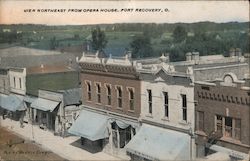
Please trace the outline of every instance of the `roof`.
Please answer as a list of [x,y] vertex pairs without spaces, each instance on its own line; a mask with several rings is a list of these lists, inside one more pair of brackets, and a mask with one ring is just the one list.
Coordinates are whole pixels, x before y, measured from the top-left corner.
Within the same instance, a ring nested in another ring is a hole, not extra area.
[[145,124],[143,124],[139,131],[126,146],[125,149],[126,147],[127,152],[138,155],[144,158],[151,160],[189,160],[190,158],[190,136],[187,134],[182,133],[158,127]]
[[38,66],[30,67],[27,68],[27,74],[31,74],[46,73],[50,73],[63,72],[74,71],[74,69],[68,66],[63,64],[58,64],[60,65],[42,65]]
[[15,111],[19,110],[23,110],[25,107],[23,100],[18,97],[17,96],[12,94],[10,95],[8,95],[0,94],[0,107],[1,107],[7,110],[15,112]]
[[38,109],[44,111],[50,111],[50,112],[54,111],[54,109],[58,106],[60,102],[50,100],[41,98],[37,98],[34,102],[31,103],[31,107],[36,108],[34,109]]
[[9,56],[11,57],[23,55],[34,56],[38,56],[38,55],[42,56],[47,55],[56,55],[61,54],[61,53],[57,51],[43,50],[29,48],[17,46],[12,47],[8,48],[0,49],[0,56],[3,57],[9,57]]
[[67,64],[71,61],[72,62],[71,66],[76,69],[78,66],[76,62],[76,58],[75,54],[55,51],[43,50],[34,49],[21,47],[10,47],[12,48],[0,49],[0,54],[1,60],[0,67],[18,67],[22,68],[29,67],[39,66],[42,64],[46,65],[48,64],[52,65],[59,64]]
[[70,133],[74,135],[80,136],[88,139],[93,141],[101,139],[106,138],[109,136],[107,128],[108,122],[108,117],[104,115],[94,112],[86,110],[82,110],[79,116],[73,124],[68,131]]
[[200,60],[214,60],[222,59],[226,58],[222,55],[208,55],[206,56],[200,56]]
[[69,105],[80,104],[81,99],[82,95],[81,88],[75,88],[71,89],[65,90],[60,90],[58,91],[63,93],[64,105],[65,106]]

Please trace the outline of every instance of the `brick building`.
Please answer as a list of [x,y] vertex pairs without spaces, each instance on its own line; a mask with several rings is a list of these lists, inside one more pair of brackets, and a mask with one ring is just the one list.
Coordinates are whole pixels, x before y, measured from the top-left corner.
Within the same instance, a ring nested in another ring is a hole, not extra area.
[[244,159],[249,160],[250,140],[250,129],[249,125],[250,115],[250,111],[249,107],[250,103],[250,97],[249,79],[242,80],[238,80],[235,74],[231,73],[226,73],[221,80],[217,80],[212,82],[205,82],[197,81],[195,84],[195,100],[197,101],[196,108],[196,131],[197,137],[196,141],[197,147],[197,153],[198,157],[203,157],[215,152],[225,153],[232,159],[237,159],[239,160]]
[[82,89],[82,98],[83,110],[77,119],[69,130],[70,133],[81,136],[83,145],[90,145],[99,147],[115,154],[125,153],[124,147],[131,139],[135,134],[138,129],[141,103],[140,100],[140,82],[138,74],[135,67],[128,57],[118,58],[111,57],[107,58],[101,53],[97,52],[96,55],[91,55],[83,54],[82,58],[79,60],[80,70],[80,77]]

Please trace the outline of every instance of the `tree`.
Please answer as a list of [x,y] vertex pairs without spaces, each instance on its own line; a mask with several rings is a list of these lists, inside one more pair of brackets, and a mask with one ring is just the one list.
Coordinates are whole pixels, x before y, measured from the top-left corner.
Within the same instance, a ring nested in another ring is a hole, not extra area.
[[174,29],[173,33],[173,37],[175,42],[179,43],[184,41],[185,39],[186,41],[187,36],[187,32],[184,27],[180,26],[178,26]]
[[58,39],[57,41],[55,36],[53,36],[50,40],[50,44],[49,45],[51,50],[55,50],[59,45]]
[[132,42],[131,41],[130,46],[132,50],[132,58],[142,58],[146,57],[153,56],[153,50],[151,45],[151,41],[149,37],[144,35],[139,35],[141,36],[136,36]]
[[102,32],[99,26],[98,26],[93,30],[92,31],[92,41],[91,41],[93,49],[96,50],[102,51],[106,46],[108,41],[107,42],[106,36],[103,30]]

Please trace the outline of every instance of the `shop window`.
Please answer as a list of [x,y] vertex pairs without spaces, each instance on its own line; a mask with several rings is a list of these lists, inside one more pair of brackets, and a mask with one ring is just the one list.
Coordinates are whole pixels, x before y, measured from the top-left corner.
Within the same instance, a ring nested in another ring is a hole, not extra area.
[[241,138],[241,120],[239,119],[235,119],[231,117],[226,117],[218,115],[216,117],[216,128],[215,130],[219,132],[225,137],[233,138],[237,140],[240,140]]
[[152,114],[152,92],[149,88],[147,91],[148,95],[148,110],[149,114]]

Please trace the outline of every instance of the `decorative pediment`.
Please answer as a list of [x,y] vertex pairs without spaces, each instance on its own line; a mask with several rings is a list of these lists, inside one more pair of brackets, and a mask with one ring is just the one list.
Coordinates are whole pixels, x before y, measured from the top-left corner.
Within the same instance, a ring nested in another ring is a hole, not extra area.
[[157,78],[153,81],[158,82],[164,82],[165,80],[161,77],[160,76],[156,77]]

